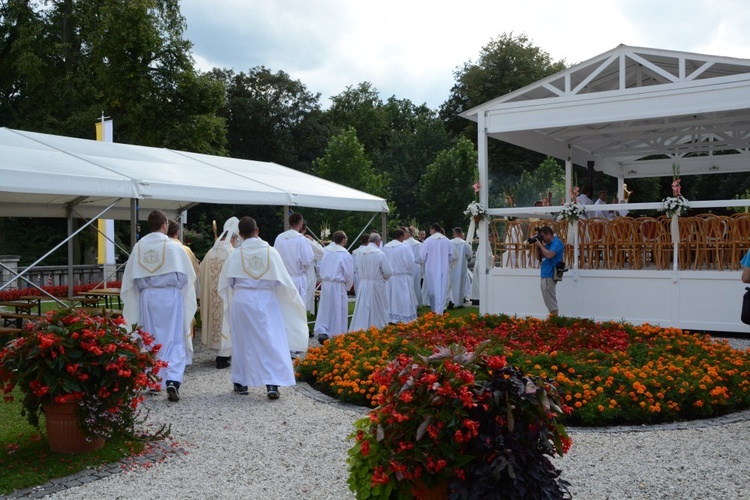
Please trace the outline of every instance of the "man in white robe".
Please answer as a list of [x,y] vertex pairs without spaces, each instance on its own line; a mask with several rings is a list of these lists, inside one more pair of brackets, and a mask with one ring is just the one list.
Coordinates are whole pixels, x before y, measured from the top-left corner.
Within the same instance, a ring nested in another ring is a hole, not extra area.
[[450,241],[453,246],[454,253],[456,257],[456,261],[451,270],[451,282],[448,295],[448,308],[456,307],[458,308],[463,307],[466,298],[470,296],[471,288],[468,265],[472,257],[472,253],[471,245],[465,241],[463,230],[459,227],[453,228],[453,237]]
[[417,319],[417,303],[414,291],[412,277],[415,264],[413,251],[408,245],[404,243],[405,233],[402,229],[395,229],[392,235],[392,240],[384,246],[383,251],[388,259],[392,273],[386,284],[388,309],[388,319],[390,323],[407,323]]
[[231,347],[231,342],[228,335],[222,335],[223,312],[224,307],[223,302],[218,294],[218,282],[221,271],[227,258],[239,243],[238,217],[232,217],[224,223],[223,230],[200,264],[198,278],[200,285],[200,310],[202,323],[201,334],[201,340],[207,348],[218,351],[215,361],[217,370],[230,367]]
[[[602,210],[598,210],[594,213],[594,217],[610,220],[612,217],[611,212]],[[607,204],[606,197],[606,191],[600,191],[597,199],[594,203],[594,205],[603,205]]]
[[354,259],[346,249],[347,235],[342,231],[336,231],[333,235],[333,242],[324,248],[323,255],[320,264],[321,288],[321,297],[314,328],[314,333],[318,336],[318,340],[321,344],[333,337],[348,332],[348,301],[347,292],[353,284],[354,268]]
[[258,228],[255,220],[244,216],[239,223],[239,234],[244,240],[240,248],[229,256],[221,272],[218,290],[224,304],[224,323],[231,336],[233,357],[230,369],[235,392],[247,396],[249,387],[265,386],[268,399],[279,399],[279,386],[295,386],[295,374],[289,354],[290,350],[305,351],[308,341],[305,306],[277,251],[258,237]]
[[179,389],[183,381],[185,367],[192,362],[192,340],[189,336],[189,327],[197,308],[195,289],[195,272],[187,255],[181,247],[170,242],[167,233],[169,221],[164,212],[157,210],[148,215],[148,225],[151,232],[135,244],[126,265],[121,285],[121,299],[123,303],[123,317],[128,325],[137,324],[154,336],[156,343],[162,345],[158,357],[169,365],[159,372],[170,401],[180,401]]
[[412,275],[413,288],[417,302],[417,306],[423,305],[421,288],[422,278],[421,244],[415,237],[416,229],[412,227],[405,227],[403,229],[405,233],[405,237],[404,244],[408,246],[413,252],[415,264],[413,268]]
[[421,257],[424,263],[423,298],[435,314],[443,314],[447,303],[447,294],[450,281],[450,269],[456,258],[452,245],[445,235],[442,227],[437,223],[433,223],[430,227],[430,235],[423,243],[421,249]]
[[[315,295],[317,283],[317,275],[316,268],[323,256],[323,246],[312,238],[307,232],[307,226],[304,220],[300,232],[310,246],[314,256],[313,262],[311,264],[308,268],[306,279],[307,279],[306,294],[303,298],[306,306],[307,311],[311,314],[315,314]],[[310,338],[314,335],[310,334]]]
[[[576,202],[584,206],[591,205],[595,202],[590,198],[591,192],[590,186],[585,186],[581,188],[581,194],[576,197]],[[580,218],[583,219],[588,219],[590,212],[584,212]]]
[[388,310],[386,298],[386,281],[391,275],[391,268],[385,255],[379,247],[381,240],[380,234],[372,233],[369,237],[369,244],[359,254],[355,263],[358,269],[360,283],[357,292],[354,312],[349,331],[366,330],[373,326],[379,329],[387,325],[388,321]]
[[304,222],[302,215],[298,213],[294,213],[289,216],[289,223],[290,229],[278,235],[274,243],[274,248],[277,250],[303,301],[307,295],[307,272],[314,259],[314,255],[310,245],[301,233],[299,232]]
[[358,257],[361,252],[369,245],[369,234],[363,234],[360,238],[360,246],[352,251],[352,255],[354,260],[354,291],[356,295],[358,293],[359,285],[359,275],[357,265]]

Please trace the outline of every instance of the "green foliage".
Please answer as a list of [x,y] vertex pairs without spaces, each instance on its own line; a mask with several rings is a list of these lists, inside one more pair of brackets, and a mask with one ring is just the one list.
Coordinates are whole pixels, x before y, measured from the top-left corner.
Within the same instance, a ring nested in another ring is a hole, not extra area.
[[350,128],[355,130],[358,140],[368,154],[376,154],[383,149],[389,132],[388,125],[388,118],[378,92],[370,82],[363,82],[355,86],[348,86],[344,92],[331,98],[332,103],[328,113],[333,134],[340,134]]
[[292,80],[288,74],[282,71],[274,73],[267,68],[260,66],[237,74],[231,69],[214,70],[212,75],[226,86],[226,104],[221,109],[220,114],[227,122],[228,128],[229,150],[232,157],[272,162],[307,172],[310,167],[310,155],[322,153],[328,134],[321,123],[319,95],[309,92],[300,80]]
[[472,186],[476,175],[477,155],[472,143],[467,139],[461,137],[453,148],[440,152],[434,163],[428,166],[422,180],[420,187],[420,195],[424,208],[424,215],[429,223],[438,222],[445,228],[451,228],[457,226],[465,226],[469,222],[463,212],[470,202],[474,200],[475,194]]
[[505,205],[504,194],[512,195],[516,206],[533,206],[535,202],[547,197],[550,191],[552,195],[552,205],[559,204],[565,195],[565,182],[564,169],[553,157],[547,157],[535,170],[523,172],[515,184],[506,185],[506,191],[500,195],[496,195],[491,203],[492,206],[501,206]]

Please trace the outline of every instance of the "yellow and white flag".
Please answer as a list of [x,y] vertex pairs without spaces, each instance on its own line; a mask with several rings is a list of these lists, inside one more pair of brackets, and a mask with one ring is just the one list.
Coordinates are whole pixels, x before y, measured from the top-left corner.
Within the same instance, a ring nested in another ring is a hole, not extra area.
[[[99,219],[97,222],[99,231],[98,238],[98,256],[97,261],[99,265],[109,265],[115,263],[114,230],[114,220]],[[96,141],[113,142],[113,121],[102,116],[102,120],[96,123]]]

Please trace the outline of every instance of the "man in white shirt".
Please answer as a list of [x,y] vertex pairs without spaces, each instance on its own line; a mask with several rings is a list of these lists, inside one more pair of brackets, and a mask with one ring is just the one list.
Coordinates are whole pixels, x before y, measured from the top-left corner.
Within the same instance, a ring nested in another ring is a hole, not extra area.
[[348,332],[348,302],[347,291],[352,287],[353,281],[354,259],[346,249],[347,237],[343,231],[336,231],[333,235],[333,242],[324,248],[323,255],[319,265],[321,280],[321,297],[313,333],[318,336],[318,340],[321,344],[333,337]]
[[359,278],[359,288],[356,295],[355,307],[349,331],[366,330],[373,326],[377,328],[383,328],[388,322],[386,294],[386,283],[392,272],[387,258],[380,248],[381,238],[379,234],[373,232],[369,237],[369,243],[357,257],[355,264],[358,270]]
[[218,291],[225,307],[224,320],[231,335],[233,354],[231,366],[231,377],[235,392],[241,395],[248,395],[248,386],[265,386],[267,397],[272,400],[280,398],[279,386],[293,386],[296,382],[289,351],[306,351],[308,340],[305,306],[277,251],[258,237],[257,221],[249,217],[243,217],[239,222],[239,232],[244,241],[240,247],[228,257],[220,275]]
[[450,310],[454,306],[458,308],[463,307],[466,298],[470,296],[471,288],[468,265],[472,255],[471,245],[465,241],[463,230],[459,227],[453,228],[453,239],[450,240],[456,257],[455,263],[451,271],[451,283],[448,295],[448,307]]
[[307,272],[314,259],[314,255],[309,243],[299,231],[302,227],[304,221],[302,215],[298,213],[294,213],[289,216],[289,225],[290,229],[278,235],[274,243],[274,247],[279,253],[286,269],[291,277],[303,301],[307,295]]
[[390,323],[407,323],[417,319],[417,304],[413,286],[412,275],[415,266],[413,250],[404,242],[405,234],[402,229],[395,229],[392,234],[392,240],[384,246],[383,250],[391,267],[392,273],[386,284],[386,294],[388,306],[388,319]]
[[169,221],[164,211],[156,210],[149,214],[148,225],[151,232],[139,240],[134,246],[125,268],[121,286],[121,299],[123,303],[123,317],[128,325],[136,324],[153,335],[157,344],[162,344],[158,357],[169,365],[159,373],[163,380],[162,387],[166,389],[169,401],[180,401],[179,389],[182,384],[186,365],[191,363],[193,350],[189,327],[197,309],[195,286],[196,275],[187,254],[180,245],[172,244],[167,235]]
[[418,306],[422,305],[422,295],[421,291],[422,273],[421,248],[421,243],[415,237],[416,229],[404,226],[403,229],[405,236],[404,244],[408,246],[413,251],[415,265],[414,265],[412,273],[412,282],[414,291]]
[[[594,217],[600,218],[607,219],[607,220],[612,218],[612,214],[608,211],[597,210],[594,214]],[[606,191],[600,191],[597,199],[593,205],[603,205],[607,204],[606,199]]]
[[[591,193],[591,188],[588,186],[584,186],[581,190],[581,194],[576,198],[576,202],[584,206],[593,204],[593,200],[589,196]],[[583,219],[589,219],[589,212],[585,212],[581,217]]]
[[443,228],[437,223],[433,223],[430,227],[430,235],[423,243],[421,249],[421,258],[424,262],[423,298],[435,314],[443,314],[447,301],[446,297],[448,290],[450,278],[450,267],[456,261],[456,256],[449,240],[445,237]]

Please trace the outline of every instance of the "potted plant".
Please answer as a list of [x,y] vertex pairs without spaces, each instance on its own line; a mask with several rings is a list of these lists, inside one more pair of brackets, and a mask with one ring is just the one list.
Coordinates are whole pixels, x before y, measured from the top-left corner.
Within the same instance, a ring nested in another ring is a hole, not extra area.
[[46,318],[31,324],[19,337],[9,342],[0,352],[0,382],[4,386],[5,400],[13,400],[12,391],[17,385],[23,393],[22,413],[32,425],[39,426],[39,416],[44,411],[48,437],[52,451],[69,453],[87,451],[103,446],[104,439],[115,436],[133,436],[138,406],[143,400],[143,390],[159,388],[157,375],[164,362],[156,359],[160,345],[154,345],[153,337],[148,333],[136,328],[128,330],[122,317],[92,316],[87,313],[69,309],[46,313]]
[[486,343],[471,352],[460,346],[440,348],[430,357],[400,355],[385,368],[372,376],[381,387],[376,408],[356,423],[356,431],[350,436],[355,442],[348,455],[350,489],[360,498],[448,498],[449,493],[454,498],[566,498],[566,483],[558,478],[559,473],[548,457],[561,456],[570,448],[571,441],[558,419],[563,413],[563,404],[555,387],[548,381],[524,374],[521,370],[508,366],[504,356],[483,354]]

